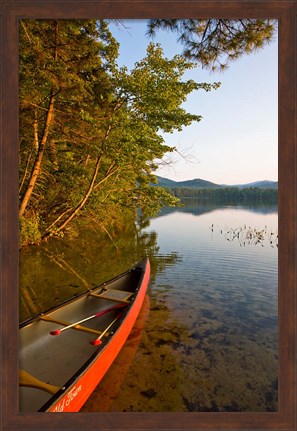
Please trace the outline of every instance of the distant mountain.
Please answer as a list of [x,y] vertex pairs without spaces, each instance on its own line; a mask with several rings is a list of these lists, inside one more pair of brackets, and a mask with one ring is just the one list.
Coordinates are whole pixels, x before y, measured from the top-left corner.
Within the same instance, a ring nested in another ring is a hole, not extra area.
[[265,180],[263,181],[258,181],[246,184],[242,184],[236,185],[236,187],[241,188],[245,188],[256,187],[265,189],[269,188],[270,189],[278,189],[278,182],[276,181],[277,182]]
[[158,186],[170,188],[178,187],[193,188],[201,188],[199,189],[206,188],[208,189],[213,188],[220,188],[223,186],[201,179],[197,179],[182,181],[175,181],[171,180],[161,177],[157,176],[158,182]]
[[231,185],[218,184],[208,181],[201,179],[197,179],[182,181],[176,181],[172,180],[162,177],[157,176],[158,184],[154,184],[161,187],[168,188],[173,188],[177,187],[188,188],[207,189],[236,187],[241,189],[245,188],[249,188],[253,187],[267,189],[278,189],[278,182],[270,181],[267,180],[254,182],[245,184]]
[[209,181],[208,181],[201,179],[198,178],[198,179],[183,181],[178,182],[178,187],[194,188],[198,188],[202,189],[205,188],[209,189],[214,188],[221,188],[222,186]]
[[168,188],[177,187],[177,183],[176,181],[161,177],[157,176],[158,183],[152,185],[156,185],[161,187]]

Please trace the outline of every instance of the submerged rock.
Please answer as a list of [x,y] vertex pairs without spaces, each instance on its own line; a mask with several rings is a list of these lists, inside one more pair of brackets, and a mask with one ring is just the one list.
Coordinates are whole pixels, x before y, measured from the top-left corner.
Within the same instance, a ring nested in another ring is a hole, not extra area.
[[152,388],[149,389],[145,391],[141,391],[140,393],[146,397],[150,399],[151,398],[152,398],[157,395],[157,392]]

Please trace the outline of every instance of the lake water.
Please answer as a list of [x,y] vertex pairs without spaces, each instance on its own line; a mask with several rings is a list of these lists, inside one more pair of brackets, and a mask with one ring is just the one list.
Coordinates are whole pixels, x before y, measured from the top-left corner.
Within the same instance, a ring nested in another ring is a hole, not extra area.
[[126,345],[101,383],[81,411],[140,411],[144,412],[173,411],[277,411],[278,383],[278,260],[277,236],[278,216],[276,207],[260,205],[218,207],[211,204],[199,204],[194,200],[187,200],[184,208],[163,210],[142,232],[130,233],[115,243],[99,241],[96,235],[87,233],[70,242],[52,241],[41,247],[32,247],[21,252],[21,319],[53,305],[91,285],[97,284],[124,270],[145,255],[150,255],[152,274],[147,299],[139,320]]

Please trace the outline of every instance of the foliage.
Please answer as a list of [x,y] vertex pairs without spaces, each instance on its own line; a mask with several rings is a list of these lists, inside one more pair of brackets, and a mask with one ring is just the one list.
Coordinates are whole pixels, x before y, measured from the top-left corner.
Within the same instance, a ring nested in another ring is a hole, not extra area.
[[222,70],[226,68],[230,62],[240,57],[244,54],[250,53],[263,47],[272,40],[276,26],[276,21],[271,19],[240,19],[236,20],[232,19],[151,19],[148,28],[148,32],[151,36],[155,36],[157,29],[163,29],[177,33],[179,42],[184,46],[184,56],[192,61],[198,62],[203,67],[213,70],[219,69]]
[[175,56],[171,59],[164,58],[160,45],[149,44],[145,58],[137,63],[132,71],[117,66],[118,44],[111,34],[105,21],[85,20],[21,20],[20,33],[20,217],[30,219],[32,212],[40,218],[39,228],[42,238],[61,234],[80,216],[81,220],[92,220],[100,225],[103,230],[117,224],[117,216],[125,207],[132,210],[141,209],[145,214],[154,213],[163,205],[176,204],[177,200],[164,190],[156,190],[149,186],[154,179],[152,173],[156,168],[156,159],[162,159],[165,153],[175,150],[166,145],[160,132],[172,132],[201,119],[201,116],[188,113],[181,106],[191,92],[202,89],[206,91],[217,88],[219,84],[196,83],[192,80],[182,80],[184,72],[195,65],[180,56]]
[[41,240],[40,225],[39,227],[40,222],[39,217],[32,215],[34,216],[29,217],[21,217],[20,220],[20,244],[25,245],[32,244],[36,244],[40,242]]

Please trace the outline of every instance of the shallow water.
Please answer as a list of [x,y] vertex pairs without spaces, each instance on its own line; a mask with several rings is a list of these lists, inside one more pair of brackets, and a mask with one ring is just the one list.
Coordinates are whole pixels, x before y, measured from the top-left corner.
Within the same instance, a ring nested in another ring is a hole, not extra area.
[[[103,281],[120,272],[146,253],[151,257],[152,275],[148,293],[150,300],[149,311],[144,312],[146,317],[137,332],[137,343],[129,341],[126,347],[130,365],[125,371],[125,378],[115,387],[113,383],[121,368],[121,361],[114,364],[81,411],[277,411],[278,365],[278,329],[277,308],[278,298],[277,237],[277,209],[273,207],[227,207],[219,208],[212,205],[198,205],[196,201],[189,200],[186,207],[178,210],[168,209],[152,220],[139,239],[118,247],[117,252],[111,244],[94,246],[87,234],[85,239],[80,238],[80,254],[77,256],[77,242],[65,244],[54,242],[46,246],[46,252],[40,248],[24,252],[21,257],[21,296],[26,304],[24,292],[31,298],[31,307],[44,308],[45,304],[58,302],[63,298],[85,289],[85,285]],[[249,229],[265,232],[263,239],[257,243],[258,233],[248,239]],[[23,314],[33,313],[28,305],[23,308]],[[118,360],[123,361],[125,357],[125,347]],[[113,262],[108,269],[105,262]],[[137,346],[132,353],[131,345]],[[235,229],[238,235],[233,238]]]
[[[277,241],[271,242],[271,233],[277,233],[277,213],[243,208],[223,208],[200,213],[176,211],[151,220],[150,230],[158,232],[158,257],[164,260],[174,252],[177,257],[174,264],[167,264],[163,271],[158,272],[150,287],[151,309],[140,346],[124,383],[109,409],[113,411],[273,411],[277,409],[278,363],[277,318]],[[236,228],[244,224],[261,230],[267,226],[267,234],[264,241],[255,245],[254,239],[244,244],[237,238],[232,241],[225,239],[229,228]],[[100,401],[93,407],[91,398],[83,410],[100,409]],[[109,381],[107,375],[104,384]]]

